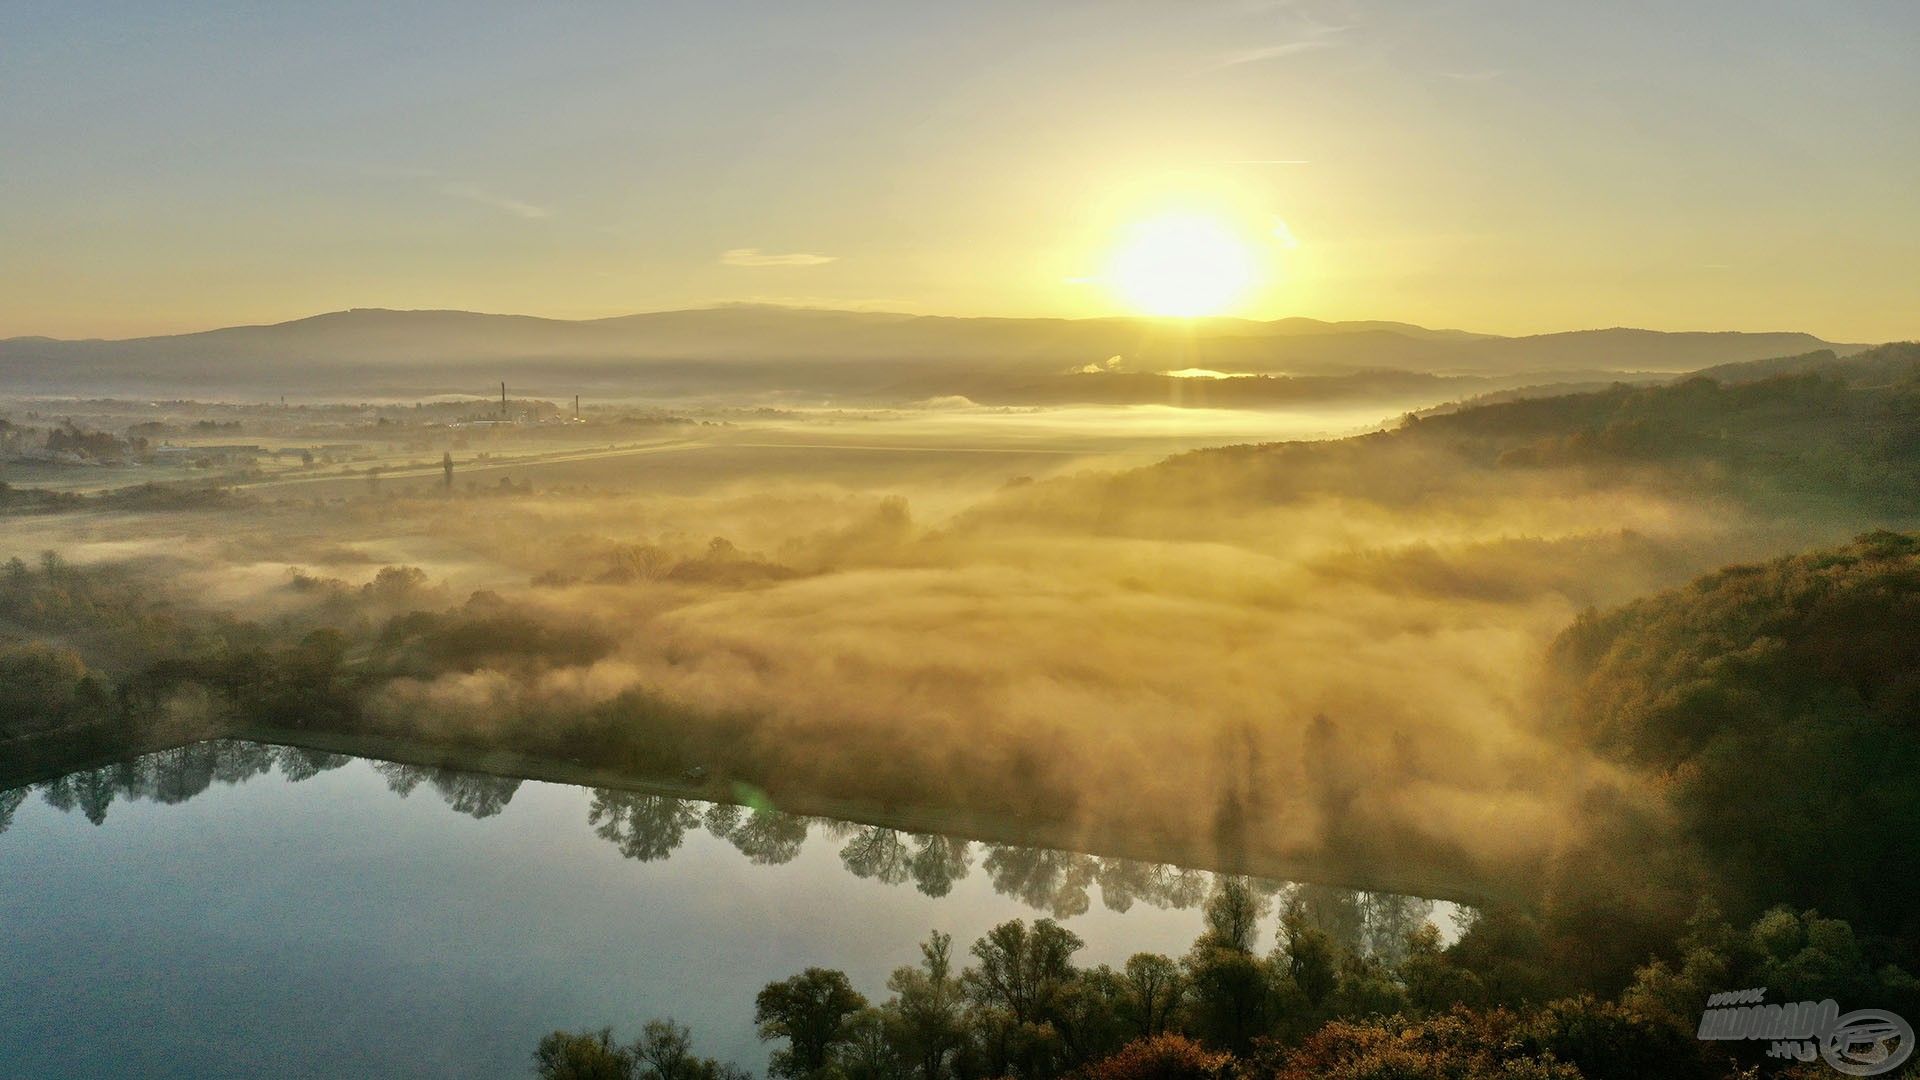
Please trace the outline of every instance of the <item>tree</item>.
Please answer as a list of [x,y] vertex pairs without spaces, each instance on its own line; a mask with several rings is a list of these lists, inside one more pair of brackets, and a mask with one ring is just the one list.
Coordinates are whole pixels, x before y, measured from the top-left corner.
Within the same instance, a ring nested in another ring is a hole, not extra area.
[[812,966],[796,976],[766,985],[756,997],[755,1019],[762,1040],[786,1039],[789,1047],[774,1053],[769,1070],[777,1076],[799,1079],[815,1075],[826,1067],[834,1050],[848,1039],[848,1018],[868,1006],[865,998],[853,989],[845,973]]
[[536,1073],[543,1080],[629,1080],[633,1063],[628,1051],[614,1044],[611,1029],[603,1028],[596,1032],[568,1032],[556,1030],[541,1039],[534,1054]]
[[1225,877],[1220,880],[1218,889],[1208,901],[1204,913],[1207,929],[1203,939],[1214,945],[1249,953],[1256,947],[1259,933],[1258,922],[1267,910],[1264,900],[1256,894],[1244,879],[1237,877]]
[[1272,1018],[1275,1001],[1271,966],[1252,952],[1258,937],[1257,921],[1265,906],[1242,879],[1227,877],[1205,907],[1206,928],[1185,959],[1189,1019],[1195,1032],[1210,1044],[1243,1054],[1256,1036],[1265,1034]]
[[1409,935],[1405,958],[1399,966],[1399,975],[1412,1008],[1425,1013],[1442,1013],[1461,1003],[1479,1003],[1484,997],[1484,989],[1478,977],[1457,965],[1442,947],[1438,929],[1430,923],[1417,928]]
[[835,1050],[834,1061],[840,1075],[850,1080],[903,1080],[911,1074],[913,1065],[901,1051],[900,1045],[892,1036],[886,1014],[881,1009],[867,1008],[854,1013],[847,1021],[845,1041]]
[[980,962],[980,967],[968,969],[963,977],[970,996],[983,1006],[1003,1009],[1020,1023],[1043,1021],[1061,990],[1075,973],[1071,957],[1085,945],[1081,938],[1049,919],[1038,919],[1030,932],[1023,921],[1016,919],[997,925],[972,946],[972,953]]
[[641,1036],[625,1051],[631,1061],[634,1080],[748,1080],[743,1071],[731,1065],[695,1055],[691,1049],[691,1035],[687,1028],[668,1019],[656,1019],[645,1023]]
[[938,1080],[946,1074],[948,1058],[959,1048],[964,1038],[964,996],[959,980],[951,976],[951,936],[935,931],[920,947],[922,958],[921,966],[897,968],[888,980],[888,988],[896,996],[885,1006],[897,1042],[923,1080]]
[[1327,1014],[1348,1018],[1387,1016],[1403,1013],[1408,1009],[1408,996],[1390,968],[1377,958],[1349,952],[1341,958],[1336,985],[1324,1003]]
[[1129,957],[1124,966],[1123,973],[1129,991],[1126,1004],[1127,1018],[1137,1036],[1151,1038],[1167,1031],[1186,992],[1185,980],[1176,962],[1161,954],[1139,953]]
[[1518,1004],[1542,1000],[1550,996],[1557,984],[1556,972],[1550,969],[1544,941],[1536,921],[1529,914],[1509,908],[1485,909],[1447,954],[1450,960],[1478,978],[1489,1004]]
[[1703,1004],[1712,993],[1747,984],[1735,982],[1732,970],[1737,944],[1735,930],[1724,920],[1709,898],[1700,899],[1687,931],[1677,944],[1679,959],[1675,966],[1657,958],[1636,970],[1634,979],[1621,996],[1621,1003],[1643,1018],[1666,1024],[1674,1030],[1691,1035],[1697,1030]]
[[1060,997],[1056,1016],[1050,1021],[1058,1032],[1065,1056],[1071,1064],[1082,1064],[1103,1059],[1119,1051],[1133,1036],[1125,1015],[1131,994],[1128,982],[1122,974],[1104,964],[1081,972],[1068,983]]
[[1297,905],[1290,905],[1282,918],[1282,936],[1276,950],[1275,960],[1282,966],[1284,973],[1301,992],[1310,1005],[1319,1007],[1338,984],[1338,954],[1332,938],[1324,931],[1308,922],[1304,909]]
[[647,1022],[640,1037],[631,1047],[629,1052],[648,1080],[699,1080],[699,1060],[691,1051],[691,1037],[688,1029],[669,1020],[656,1019]]
[[1215,943],[1203,935],[1185,959],[1185,976],[1189,991],[1187,998],[1187,1020],[1192,1031],[1207,1043],[1236,1053],[1246,1053],[1255,1038],[1268,1032],[1276,1011],[1277,1000],[1271,964],[1261,957]]
[[1068,1014],[1068,995],[1077,973],[1071,958],[1083,945],[1081,938],[1049,919],[1036,920],[1031,930],[1017,918],[996,926],[970,948],[980,965],[963,973],[962,981],[975,1008],[972,1017],[988,1074],[999,1075],[1015,1072],[1032,1079],[1056,1074],[1067,1047],[1062,1034]]

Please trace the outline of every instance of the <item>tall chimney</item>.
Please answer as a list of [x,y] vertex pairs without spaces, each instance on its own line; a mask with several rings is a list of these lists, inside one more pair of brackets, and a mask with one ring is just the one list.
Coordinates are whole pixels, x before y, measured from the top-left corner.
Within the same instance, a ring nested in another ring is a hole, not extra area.
[[508,411],[506,385],[503,380],[501,383],[501,419],[507,419]]

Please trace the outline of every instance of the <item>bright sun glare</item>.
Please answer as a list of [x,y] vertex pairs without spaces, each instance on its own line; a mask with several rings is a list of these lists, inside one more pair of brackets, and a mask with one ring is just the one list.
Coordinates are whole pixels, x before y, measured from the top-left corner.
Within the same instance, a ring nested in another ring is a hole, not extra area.
[[1151,315],[1188,317],[1217,314],[1240,300],[1256,282],[1258,262],[1253,246],[1223,220],[1201,213],[1177,212],[1141,221],[1127,230],[1108,267],[1106,278],[1111,288],[1134,310]]

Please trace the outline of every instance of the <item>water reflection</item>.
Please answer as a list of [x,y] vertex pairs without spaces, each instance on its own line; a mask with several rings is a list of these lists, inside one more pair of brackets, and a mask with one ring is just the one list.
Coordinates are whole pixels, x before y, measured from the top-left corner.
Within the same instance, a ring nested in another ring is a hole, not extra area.
[[912,883],[920,892],[931,897],[941,897],[950,893],[954,883],[965,878],[972,867],[971,843],[965,840],[933,834],[908,833],[884,827],[834,822],[827,827],[830,834],[846,841],[839,854],[843,865],[856,876],[878,880],[888,884]]
[[378,762],[373,766],[386,780],[389,789],[404,798],[423,782],[428,783],[453,810],[479,819],[495,816],[504,810],[521,784],[520,779],[387,762]]
[[[729,844],[756,865],[782,865],[796,859],[815,828],[838,844],[841,865],[856,877],[912,887],[930,897],[945,897],[978,863],[996,891],[1062,920],[1089,912],[1095,885],[1105,908],[1123,913],[1139,902],[1161,909],[1194,907],[1204,901],[1215,886],[1215,874],[1173,866],[1030,846],[996,843],[781,813],[777,810],[597,788],[591,792],[586,824],[627,858],[645,862],[664,860],[700,830]],[[103,825],[116,798],[174,804],[193,798],[217,783],[232,785],[276,770],[289,782],[302,782],[356,760],[350,756],[236,741],[199,743],[68,776],[31,788],[0,791],[0,833],[33,789],[50,805]],[[1354,950],[1398,963],[1409,932],[1432,918],[1435,902],[1414,897],[1257,880],[1251,883],[1265,898],[1279,898],[1316,926]],[[370,762],[390,790],[404,799],[424,784],[456,812],[481,820],[502,814],[523,782],[519,779],[386,762]]]
[[31,788],[20,788],[0,792],[0,833],[4,833],[11,822],[15,812],[30,792]]

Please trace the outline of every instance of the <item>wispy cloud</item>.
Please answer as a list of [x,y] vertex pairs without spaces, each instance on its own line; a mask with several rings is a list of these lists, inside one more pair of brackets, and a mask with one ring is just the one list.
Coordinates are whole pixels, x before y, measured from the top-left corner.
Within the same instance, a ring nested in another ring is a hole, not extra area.
[[1488,82],[1498,80],[1505,73],[1497,69],[1482,69],[1471,71],[1447,71],[1439,72],[1441,77],[1462,82]]
[[1210,67],[1215,70],[1263,62],[1333,47],[1336,43],[1330,33],[1317,36],[1227,53],[1221,57]]
[[1228,51],[1220,55],[1202,71],[1213,71],[1251,64],[1256,64],[1331,49],[1343,43],[1343,36],[1356,25],[1350,10],[1342,13],[1350,17],[1336,21],[1324,19],[1297,0],[1257,0],[1240,8],[1243,14],[1265,18],[1276,15],[1280,24],[1269,43]]
[[499,210],[529,220],[547,219],[553,216],[553,211],[549,208],[498,194],[471,183],[463,182],[453,182],[442,185],[441,190],[445,195]]
[[736,248],[723,252],[718,259],[722,264],[735,267],[758,268],[810,266],[833,262],[838,257],[805,252],[783,253],[768,253],[756,248]]

